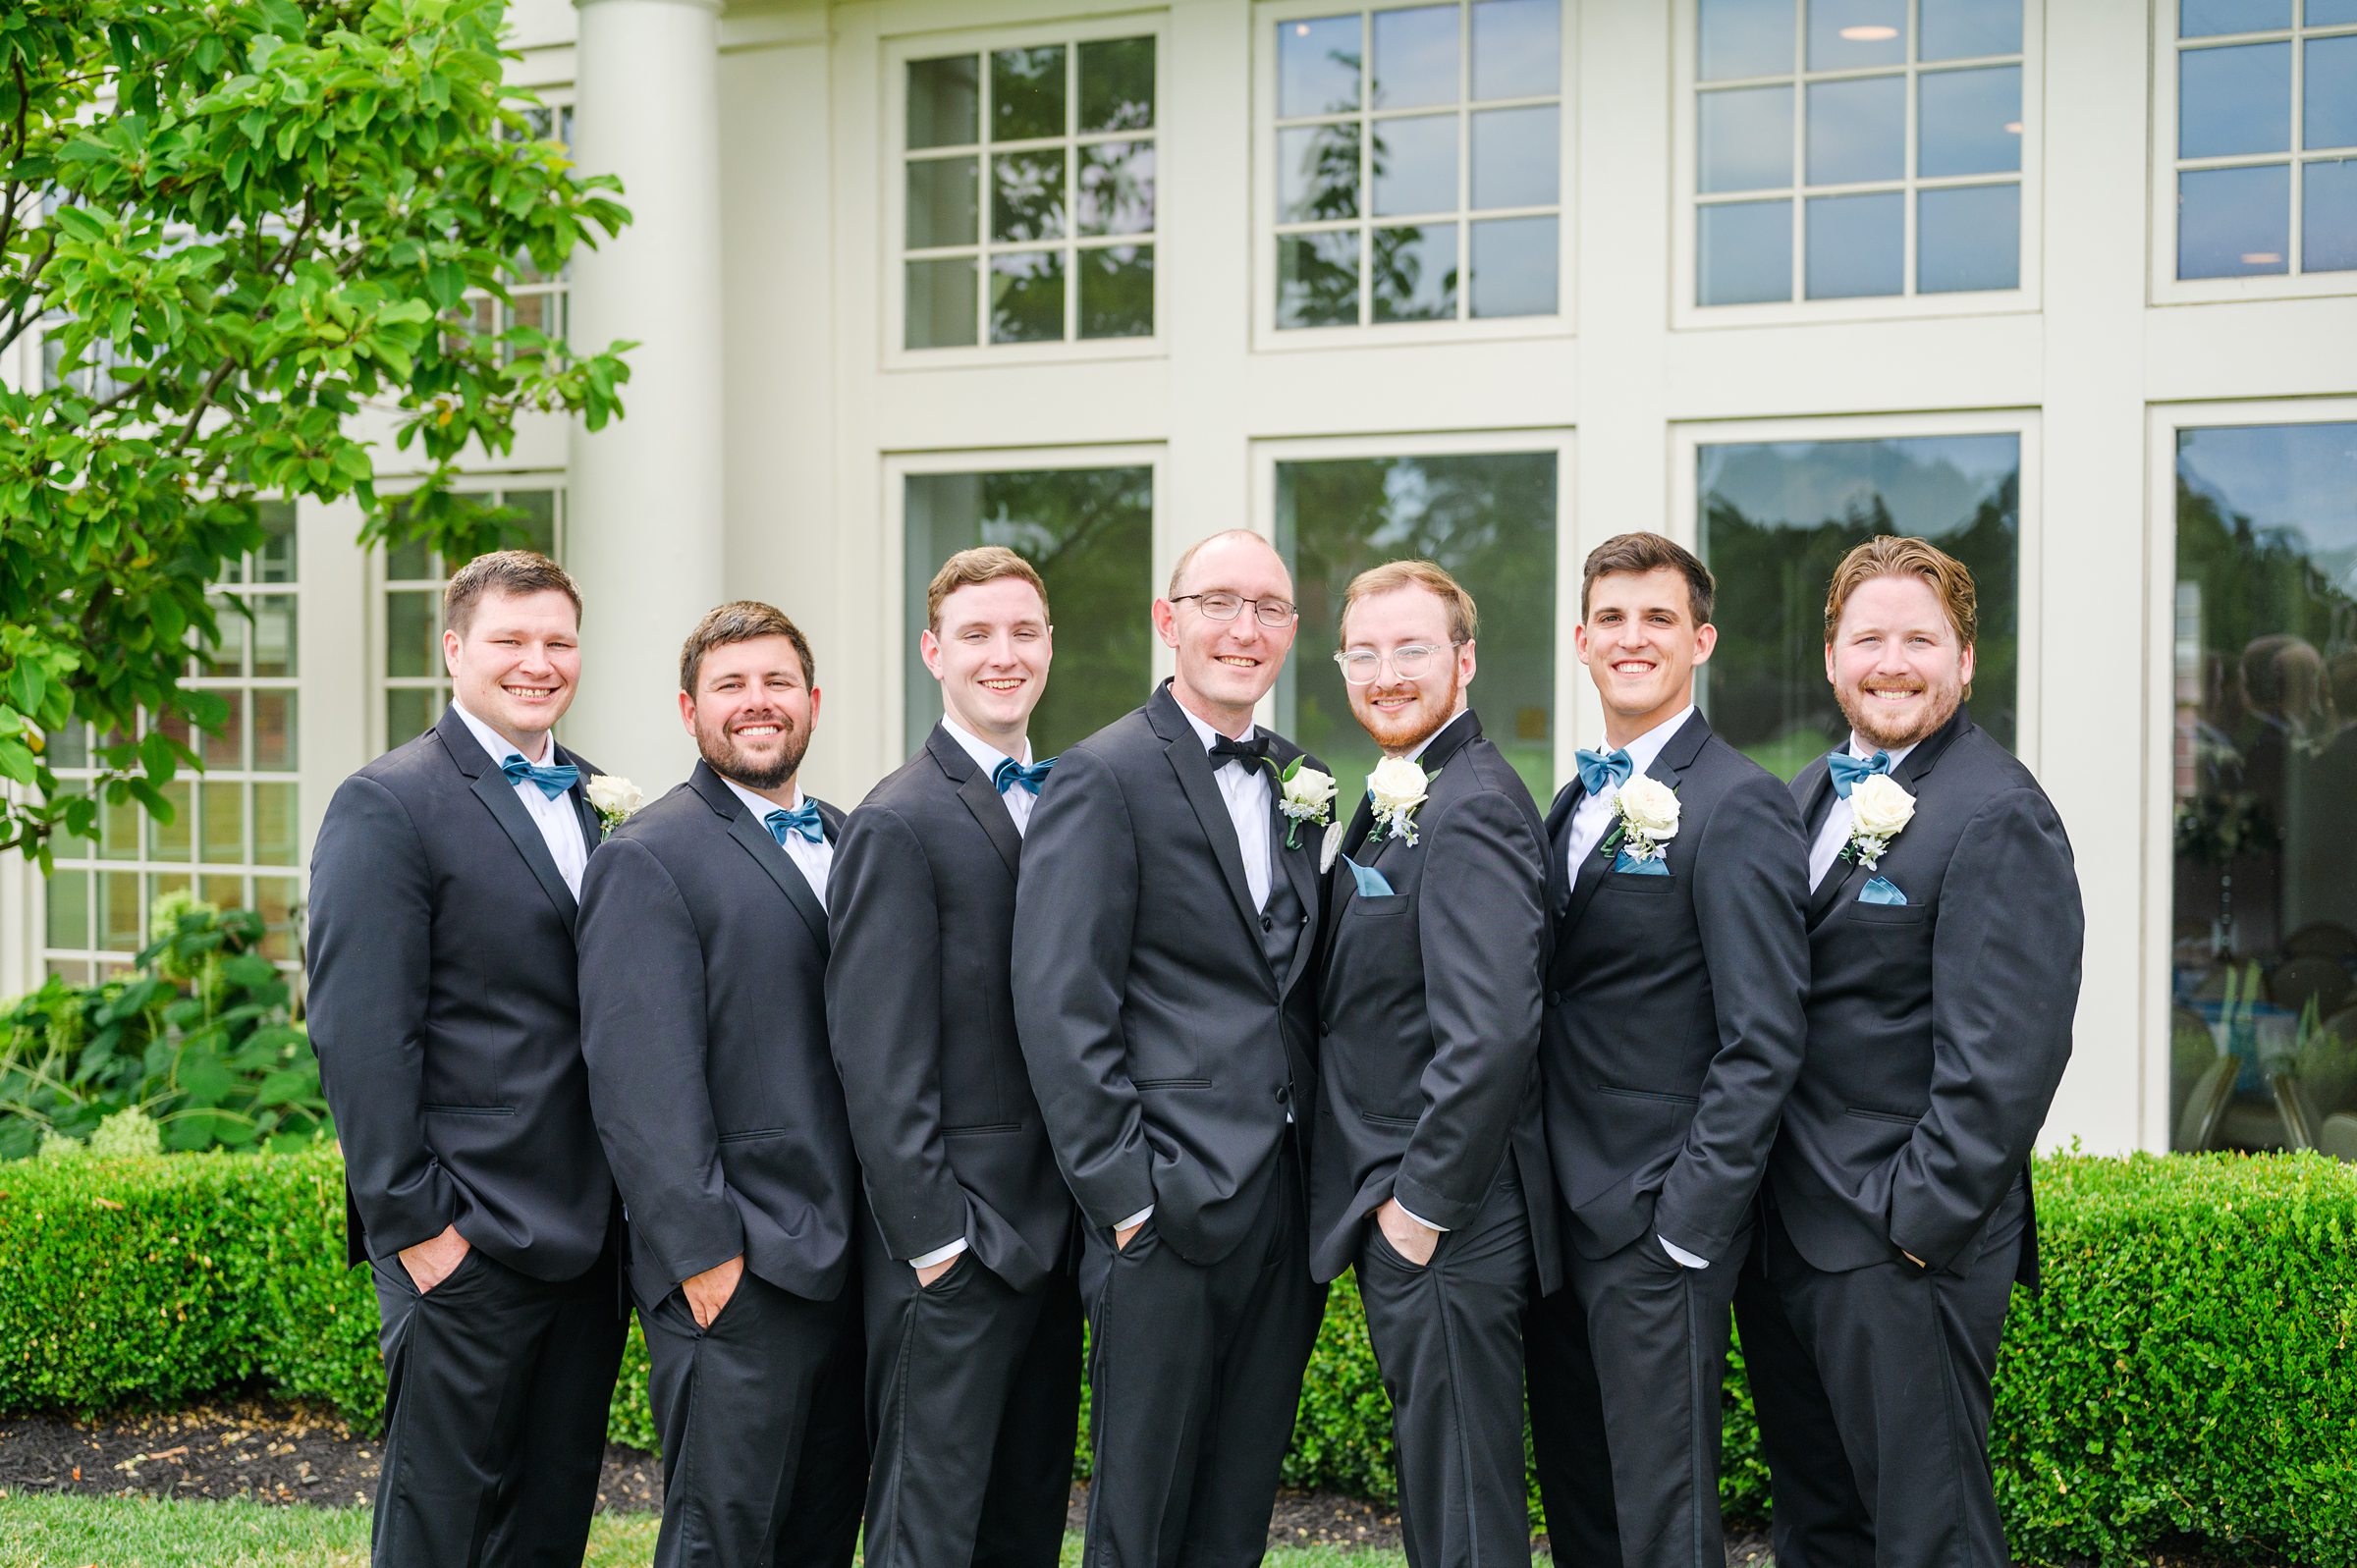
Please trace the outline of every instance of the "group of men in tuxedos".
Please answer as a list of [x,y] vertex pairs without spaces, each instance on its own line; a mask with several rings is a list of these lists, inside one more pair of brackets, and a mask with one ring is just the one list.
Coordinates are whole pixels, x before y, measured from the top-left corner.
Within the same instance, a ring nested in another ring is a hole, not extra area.
[[1523,1451],[1525,1401],[1554,1553],[1564,1562],[1719,1568],[1719,1402],[1733,1308],[1772,1472],[1777,1560],[1786,1568],[2004,1564],[1987,1450],[1993,1366],[2012,1284],[2037,1282],[2027,1160],[2068,1054],[2083,923],[2067,838],[2034,778],[1967,717],[1977,621],[1970,574],[1923,540],[1879,538],[1843,560],[1826,600],[1826,670],[1850,738],[1787,787],[1709,730],[1693,693],[1715,640],[1711,573],[1665,537],[1624,533],[1586,560],[1575,646],[1602,699],[1606,732],[1545,816],[1472,710],[1477,606],[1431,562],[1378,565],[1349,583],[1336,652],[1352,712],[1384,756],[1362,792],[1256,721],[1299,630],[1288,568],[1263,538],[1237,530],[1188,549],[1150,614],[1175,670],[1141,707],[1049,760],[1031,752],[1054,645],[1045,583],[1010,550],[961,551],[932,580],[918,652],[941,686],[943,720],[849,818],[797,784],[821,705],[812,648],[784,613],[746,600],[712,610],[681,650],[679,715],[701,759],[681,786],[634,812],[551,733],[581,678],[579,594],[554,562],[518,550],[477,558],[446,589],[443,643],[454,698],[436,727],[353,775],[330,803],[313,855],[309,1024],[347,1160],[352,1260],[373,1270],[388,1388],[373,1557],[379,1564],[577,1564],[585,1542],[630,1303],[643,1327],[666,1489],[658,1564],[1047,1568],[1062,1545],[1087,1324],[1089,1564],[1206,1567],[1258,1562],[1327,1286],[1353,1270],[1394,1418],[1404,1544],[1415,1568],[1530,1560]]

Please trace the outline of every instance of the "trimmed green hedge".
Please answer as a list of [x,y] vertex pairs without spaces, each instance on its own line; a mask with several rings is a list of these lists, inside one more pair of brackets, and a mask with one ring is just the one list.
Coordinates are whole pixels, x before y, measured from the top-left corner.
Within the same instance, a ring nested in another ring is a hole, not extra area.
[[[2311,1156],[2137,1158],[2043,1160],[2036,1179],[2048,1286],[2036,1301],[2017,1295],[2001,1369],[1996,1431],[2000,1488],[2016,1551],[2036,1561],[2080,1554],[2117,1561],[2176,1533],[2264,1549],[2318,1568],[2357,1568],[2357,1168]],[[341,1165],[331,1152],[28,1162],[0,1166],[0,1411],[169,1402],[243,1383],[332,1406],[364,1427],[375,1422],[380,1394],[373,1297],[364,1271],[343,1270]],[[1288,1484],[1391,1496],[1389,1414],[1354,1291],[1345,1282],[1334,1291],[1285,1476]],[[1728,1388],[1725,1502],[1737,1518],[1765,1515],[1766,1480],[1739,1373]],[[642,1352],[634,1332],[611,1426],[617,1439],[651,1447]]]

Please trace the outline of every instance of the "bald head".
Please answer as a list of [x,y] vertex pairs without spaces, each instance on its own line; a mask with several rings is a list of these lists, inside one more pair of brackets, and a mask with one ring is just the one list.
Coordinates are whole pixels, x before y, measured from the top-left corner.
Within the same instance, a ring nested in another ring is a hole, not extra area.
[[1266,562],[1273,561],[1287,583],[1287,596],[1290,595],[1290,574],[1275,548],[1262,536],[1249,529],[1230,529],[1208,536],[1188,548],[1174,566],[1167,594],[1173,600],[1185,593],[1222,585],[1211,578],[1221,571],[1248,560],[1255,574],[1265,568]]

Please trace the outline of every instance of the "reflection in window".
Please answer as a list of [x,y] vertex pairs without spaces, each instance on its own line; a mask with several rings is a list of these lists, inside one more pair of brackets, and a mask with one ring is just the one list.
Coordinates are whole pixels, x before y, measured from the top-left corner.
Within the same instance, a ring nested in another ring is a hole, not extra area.
[[2357,423],[2187,429],[2177,433],[2171,795],[2175,815],[2170,1033],[2171,1134],[2176,1148],[2314,1146],[2326,1116],[2357,1112],[2357,838],[2348,830],[2357,792]]
[[[452,694],[442,651],[442,599],[451,565],[421,542],[409,542],[384,553],[381,708],[384,728],[379,738],[384,749],[399,746],[435,725]],[[562,560],[561,492],[544,488],[515,488],[471,493],[467,499],[485,509],[487,516],[517,531],[507,543]]]
[[2175,66],[2177,77],[2177,278],[2194,279],[2357,270],[2357,6],[2309,0],[2296,27],[2291,0],[2260,5],[2230,0],[2180,0]]
[[1054,659],[1045,694],[1031,720],[1030,738],[1036,755],[1050,756],[1136,707],[1150,691],[1152,664],[1150,605],[1158,586],[1151,578],[1153,487],[1150,467],[1132,466],[913,474],[904,479],[905,743],[914,752],[941,715],[939,686],[916,652],[916,635],[925,625],[926,587],[947,557],[984,544],[1011,548],[1038,569],[1046,587],[1054,628]]
[[1358,571],[1390,560],[1415,556],[1436,561],[1458,578],[1479,607],[1478,669],[1470,696],[1487,735],[1507,755],[1543,806],[1553,790],[1555,598],[1559,465],[1555,451],[1528,453],[1341,459],[1280,462],[1276,470],[1276,544],[1293,569],[1301,613],[1298,640],[1278,686],[1278,728],[1327,762],[1342,785],[1342,811],[1346,815],[1379,754],[1351,714],[1342,674],[1332,662],[1343,590]]
[[1554,314],[1559,308],[1561,229],[1562,25],[1558,0],[1453,0],[1449,3],[1276,22],[1276,127],[1269,140],[1275,160],[1276,324],[1280,329]]
[[1702,305],[2014,290],[2019,287],[2023,28],[2021,0],[1697,0],[1695,300]]
[[910,61],[906,68],[904,254],[904,346],[909,349],[1146,337],[1153,333],[1156,198],[1156,39],[1141,36],[1054,43]]
[[1970,710],[1975,721],[2008,748],[2014,743],[2017,679],[2019,440],[2013,434],[1710,445],[1698,452],[1701,554],[1719,579],[1717,651],[1701,672],[1704,699],[1714,730],[1782,779],[1847,735],[1824,673],[1824,605],[1832,573],[1846,551],[1880,533],[1922,536],[1956,557],[1974,573],[1980,622]]

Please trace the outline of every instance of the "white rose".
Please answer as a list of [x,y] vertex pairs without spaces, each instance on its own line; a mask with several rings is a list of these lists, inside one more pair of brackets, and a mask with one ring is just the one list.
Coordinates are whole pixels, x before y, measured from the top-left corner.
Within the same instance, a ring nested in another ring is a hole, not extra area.
[[1678,831],[1680,806],[1677,798],[1670,786],[1650,776],[1638,775],[1627,781],[1617,793],[1620,812],[1632,830],[1656,841],[1673,838]]
[[1900,784],[1887,775],[1869,775],[1857,781],[1850,794],[1855,831],[1861,836],[1887,839],[1900,832],[1910,821],[1915,808],[1915,798]]
[[605,817],[626,818],[639,808],[643,801],[643,791],[625,777],[593,775],[587,788],[588,798],[593,808]]
[[1316,769],[1303,766],[1296,770],[1292,778],[1285,782],[1284,794],[1288,801],[1310,809],[1313,814],[1321,813],[1334,799],[1337,793],[1336,781],[1328,774]]
[[1368,789],[1376,814],[1387,814],[1412,810],[1426,799],[1427,776],[1416,763],[1405,758],[1385,757],[1368,776]]

